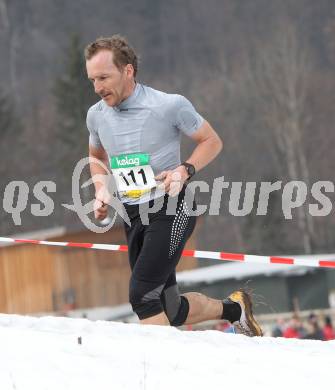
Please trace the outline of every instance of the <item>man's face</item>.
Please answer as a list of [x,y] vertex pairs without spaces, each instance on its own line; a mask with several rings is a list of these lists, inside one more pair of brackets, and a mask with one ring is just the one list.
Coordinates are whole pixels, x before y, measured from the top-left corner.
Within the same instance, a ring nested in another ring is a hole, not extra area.
[[133,79],[132,72],[132,66],[130,65],[125,66],[121,71],[115,66],[113,59],[113,53],[108,50],[102,50],[97,53],[89,60],[86,61],[86,65],[88,77],[92,82],[96,93],[110,106],[114,106],[119,105],[124,98],[125,98]]

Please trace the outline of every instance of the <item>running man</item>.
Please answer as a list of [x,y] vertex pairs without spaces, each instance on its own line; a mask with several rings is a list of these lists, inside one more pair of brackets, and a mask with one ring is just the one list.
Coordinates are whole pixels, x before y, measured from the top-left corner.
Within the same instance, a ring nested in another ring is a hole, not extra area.
[[[214,319],[225,319],[237,326],[245,334],[252,336],[262,336],[262,330],[253,317],[250,295],[242,290],[236,291],[223,301],[210,298],[202,294],[194,292],[180,294],[176,280],[176,268],[187,240],[194,230],[196,217],[189,215],[195,204],[186,201],[185,183],[196,173],[212,161],[222,149],[222,141],[208,122],[198,114],[190,102],[182,95],[168,94],[137,83],[138,60],[134,50],[122,36],[115,35],[109,38],[100,38],[86,47],[85,56],[88,77],[101,100],[88,110],[87,125],[89,132],[89,155],[111,168],[117,186],[119,198],[123,202],[132,226],[125,225],[129,254],[130,265],[132,272],[129,289],[129,299],[133,309],[142,324],[150,324],[179,326]],[[101,182],[95,182],[96,197],[95,204],[95,216],[99,221],[107,217],[108,192]],[[183,132],[197,144],[190,157],[184,163],[180,162],[180,137]],[[142,206],[153,207],[157,200],[162,201],[160,210],[149,214],[149,224],[143,224],[139,214]],[[91,159],[90,168],[92,177],[107,174],[101,165]],[[176,205],[174,216],[167,213],[168,204],[172,197]],[[160,190],[154,188],[161,181]]]

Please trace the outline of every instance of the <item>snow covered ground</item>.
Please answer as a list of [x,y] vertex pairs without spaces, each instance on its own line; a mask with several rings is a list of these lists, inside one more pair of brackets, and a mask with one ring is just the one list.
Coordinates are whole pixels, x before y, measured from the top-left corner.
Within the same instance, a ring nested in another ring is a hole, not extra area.
[[[96,389],[123,390],[170,390],[263,389],[310,389],[335,388],[335,341],[329,342],[287,339],[261,338],[248,338],[242,335],[227,334],[216,331],[185,332],[172,328],[87,320],[50,317],[38,318],[10,315],[0,315],[0,390]],[[78,343],[80,336],[83,343]]]

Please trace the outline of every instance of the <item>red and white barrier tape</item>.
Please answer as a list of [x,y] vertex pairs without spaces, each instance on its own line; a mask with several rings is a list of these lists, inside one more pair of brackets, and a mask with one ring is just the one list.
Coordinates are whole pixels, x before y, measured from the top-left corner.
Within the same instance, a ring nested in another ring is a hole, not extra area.
[[[316,267],[331,268],[335,268],[335,260],[324,260],[307,257],[295,258],[291,258],[268,256],[251,255],[221,252],[190,250],[184,250],[182,256],[198,258],[213,259],[218,260],[243,262],[248,263],[271,264],[282,264],[300,266]],[[129,248],[125,245],[101,244],[72,242],[58,242],[38,240],[20,239],[16,239],[4,237],[0,237],[0,242],[15,243],[25,243],[41,245],[73,247],[82,248],[127,252]]]

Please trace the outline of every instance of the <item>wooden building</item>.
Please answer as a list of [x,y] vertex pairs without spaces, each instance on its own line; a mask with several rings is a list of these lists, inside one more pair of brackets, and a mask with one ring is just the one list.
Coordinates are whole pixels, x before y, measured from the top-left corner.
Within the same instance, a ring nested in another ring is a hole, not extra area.
[[[128,286],[130,274],[127,253],[106,251],[72,247],[63,247],[26,244],[15,244],[0,246],[0,312],[24,314],[42,312],[64,312],[71,309],[118,305],[128,302]],[[14,238],[48,239],[53,241],[126,244],[125,236],[123,230],[120,226],[114,226],[109,232],[102,234],[96,234],[89,231],[80,231],[72,233],[67,233],[61,229],[51,230]],[[197,265],[197,259],[183,258],[178,266],[177,270],[194,269]],[[195,248],[194,234],[188,242],[187,248]]]

